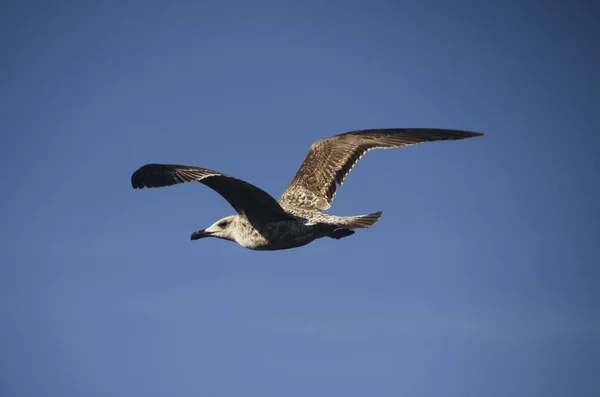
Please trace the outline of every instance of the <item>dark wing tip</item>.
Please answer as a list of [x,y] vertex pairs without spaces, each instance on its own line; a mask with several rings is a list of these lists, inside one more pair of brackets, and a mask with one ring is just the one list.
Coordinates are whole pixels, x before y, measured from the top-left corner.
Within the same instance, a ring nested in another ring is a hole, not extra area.
[[355,130],[336,135],[331,138],[352,135],[364,136],[365,135],[382,133],[383,134],[411,134],[427,136],[433,136],[438,135],[447,139],[460,139],[483,136],[483,133],[457,129],[433,128],[415,127],[417,128],[381,128],[371,129]]
[[134,189],[141,189],[145,187],[146,187],[143,183],[138,172],[137,171],[133,173],[131,177],[131,184]]
[[480,132],[466,131],[462,131],[469,137],[480,137],[485,135],[485,134]]
[[170,171],[169,165],[157,164],[147,164],[141,167],[132,174],[131,179],[132,188],[137,189],[159,187],[170,185],[176,183],[170,179],[167,174],[166,176],[164,171]]
[[484,133],[477,132],[473,131],[461,130],[453,129],[431,128],[410,128],[406,131],[412,131],[421,133],[426,134],[431,134],[433,135],[438,134],[443,137],[451,139],[461,139],[473,137],[479,137],[484,135]]
[[455,140],[459,140],[469,138],[480,137],[484,135],[483,133],[472,131],[452,129],[430,128],[411,128],[404,130],[410,135],[414,134],[416,138],[417,137],[423,137],[423,141],[432,141]]
[[140,189],[145,187],[142,176],[141,175],[145,166],[143,166],[134,172],[131,176],[131,184],[134,189]]

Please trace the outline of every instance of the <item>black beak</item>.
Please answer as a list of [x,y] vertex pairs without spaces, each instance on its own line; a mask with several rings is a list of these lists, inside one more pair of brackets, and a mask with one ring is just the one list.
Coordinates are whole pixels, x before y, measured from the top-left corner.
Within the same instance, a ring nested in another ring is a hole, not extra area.
[[203,230],[199,230],[193,233],[192,234],[190,238],[192,240],[197,240],[205,237],[209,237],[213,234],[211,232],[207,232],[204,228]]

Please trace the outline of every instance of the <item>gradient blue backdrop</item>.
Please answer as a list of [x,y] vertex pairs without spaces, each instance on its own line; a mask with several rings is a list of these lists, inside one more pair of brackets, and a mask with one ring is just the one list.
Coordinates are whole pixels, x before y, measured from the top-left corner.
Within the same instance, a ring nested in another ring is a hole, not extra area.
[[[0,395],[5,396],[145,396],[600,396],[599,191],[598,187],[600,104],[598,7],[584,2],[463,1],[365,2],[108,2],[6,1],[0,7],[0,146],[1,150],[0,289]],[[375,227],[340,241],[321,240],[298,250],[260,253],[218,240],[189,241],[189,233],[233,212],[225,201],[209,188],[195,184],[135,192],[130,185],[130,173],[147,162],[197,164],[244,178],[278,196],[288,184],[313,140],[354,129],[409,126],[469,129],[486,133],[484,138],[369,153],[349,177],[331,211],[345,216],[384,209],[384,217]]]

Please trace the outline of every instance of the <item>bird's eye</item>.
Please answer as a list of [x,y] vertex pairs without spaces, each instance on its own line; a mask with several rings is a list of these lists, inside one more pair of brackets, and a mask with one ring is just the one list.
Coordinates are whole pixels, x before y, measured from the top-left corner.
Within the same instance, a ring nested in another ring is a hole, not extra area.
[[218,225],[218,227],[223,228],[224,228],[228,225],[228,221],[221,221]]

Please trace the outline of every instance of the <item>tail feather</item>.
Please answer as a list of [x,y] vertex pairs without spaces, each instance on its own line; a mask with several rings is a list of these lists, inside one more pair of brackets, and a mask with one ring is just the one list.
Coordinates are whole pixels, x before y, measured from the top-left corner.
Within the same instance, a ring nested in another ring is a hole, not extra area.
[[339,221],[336,223],[347,228],[354,229],[364,228],[368,228],[375,224],[379,220],[382,215],[382,210],[374,213],[364,215],[345,217],[340,217]]

